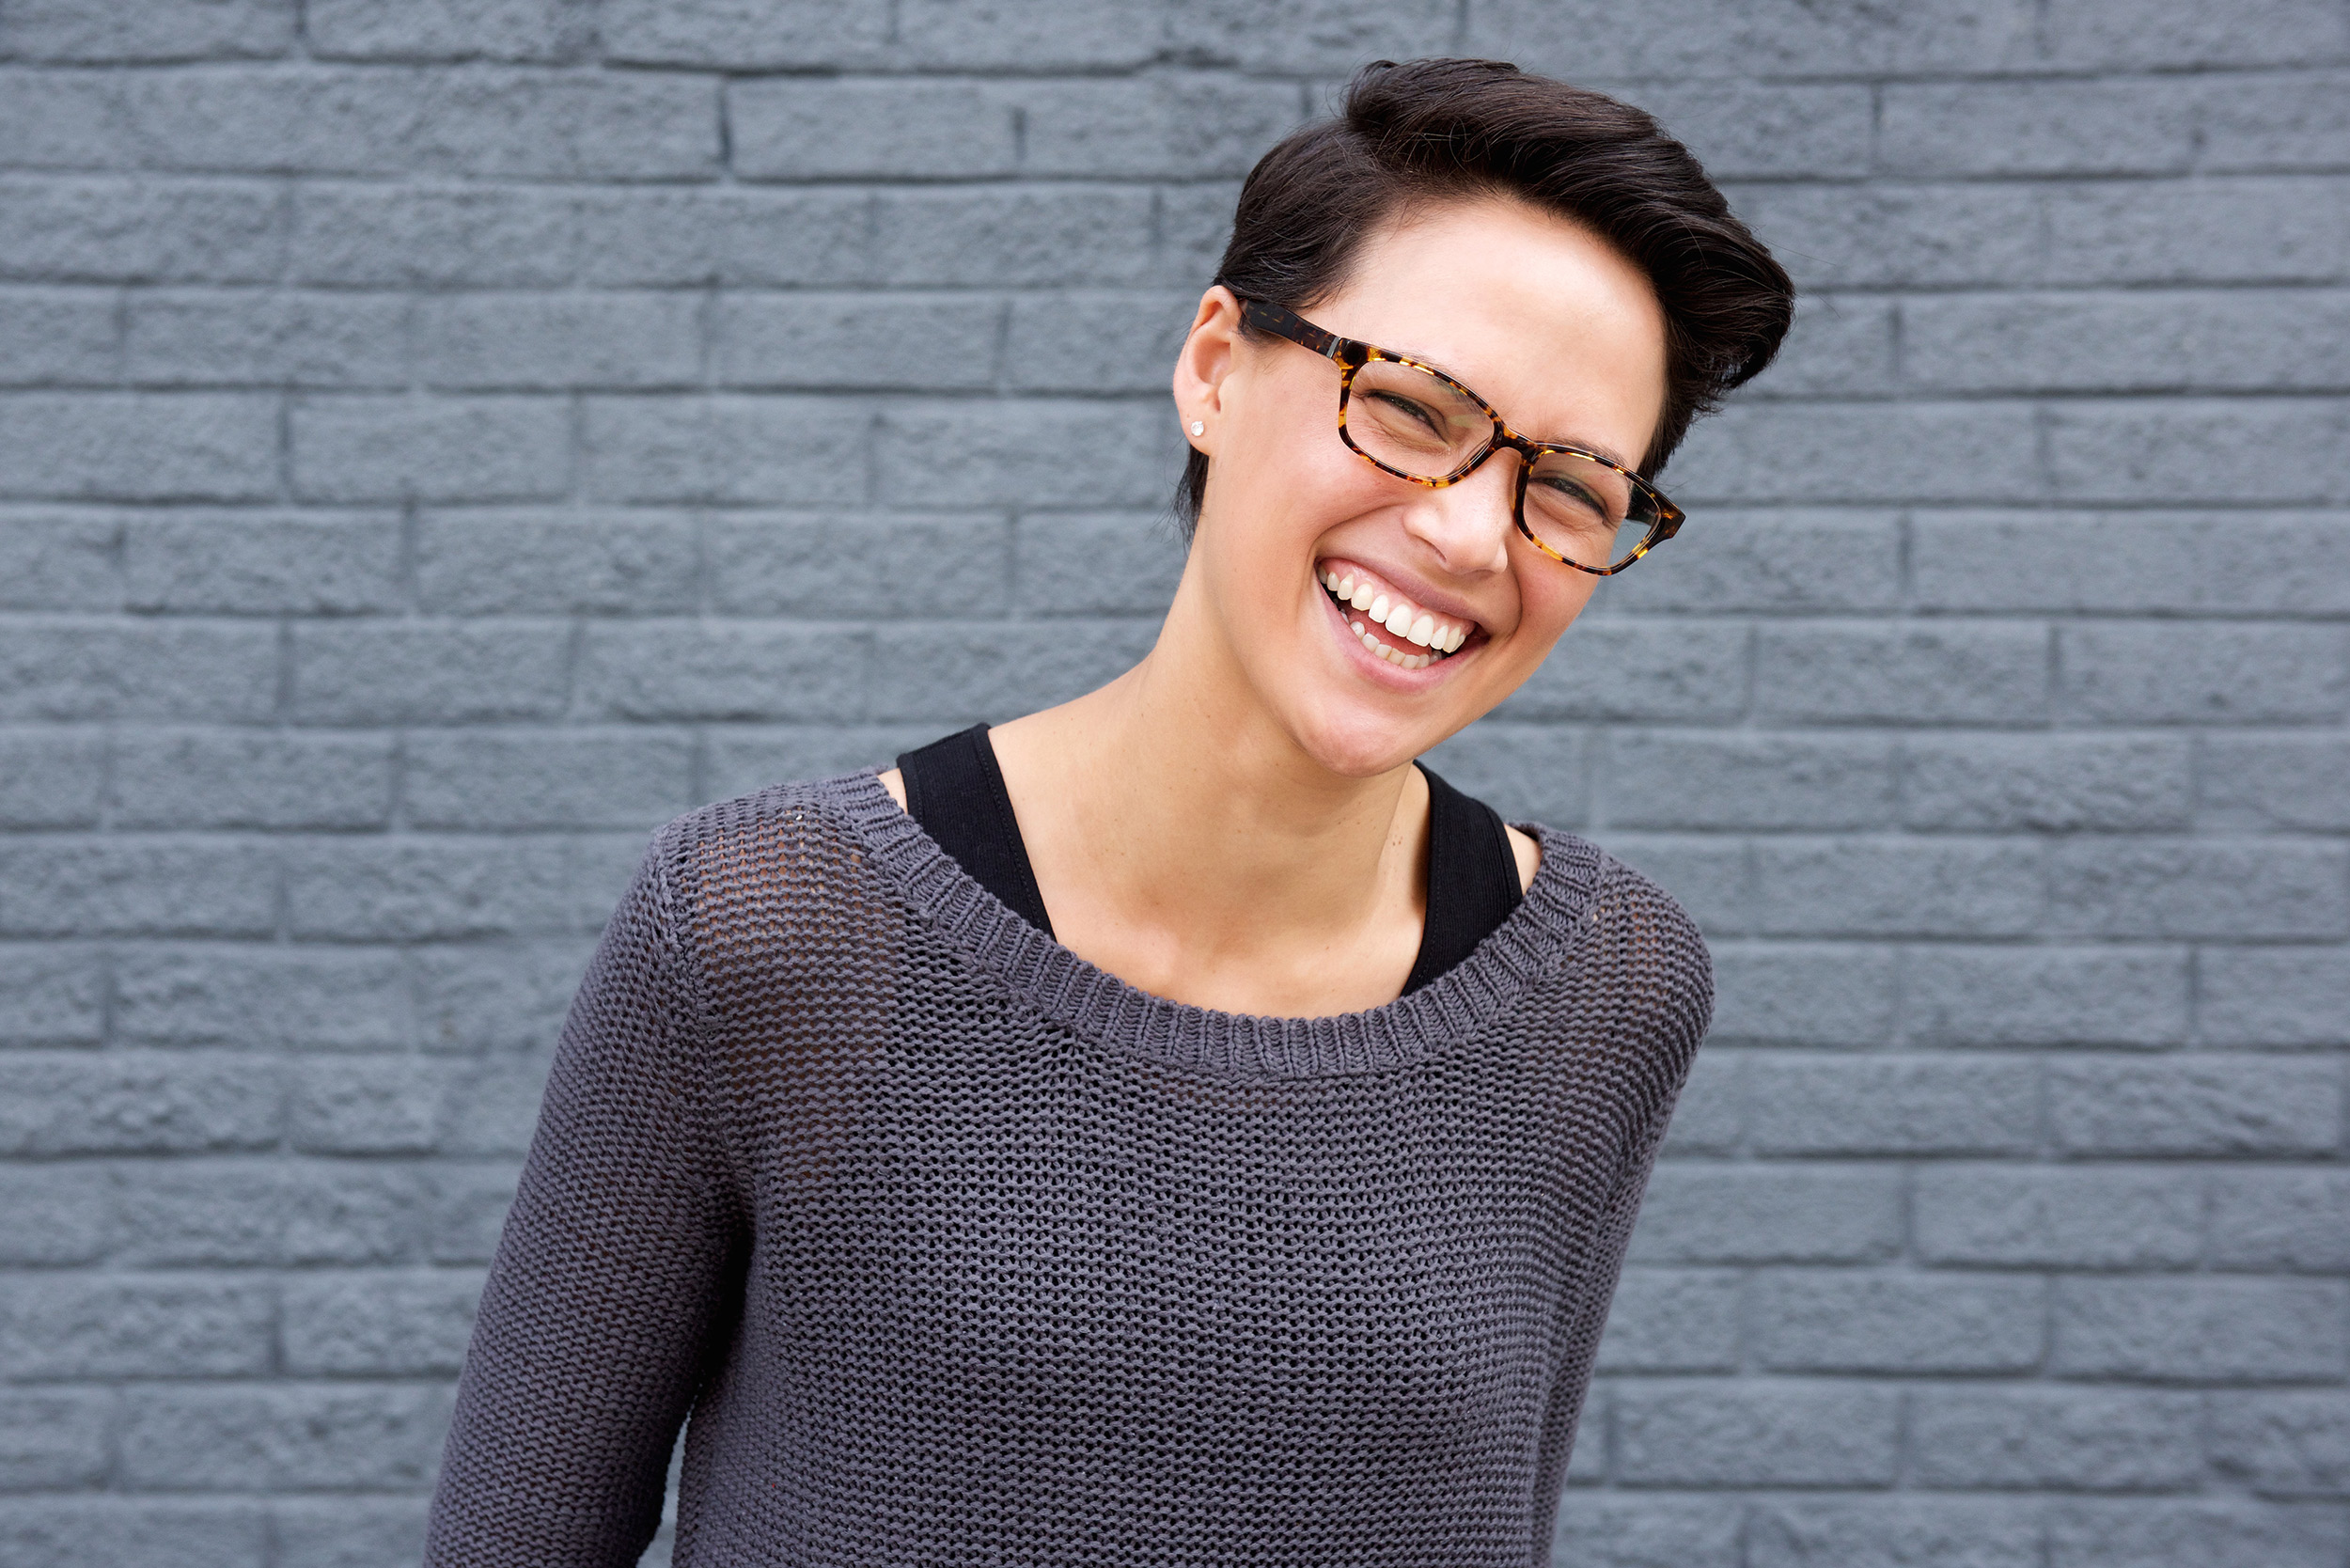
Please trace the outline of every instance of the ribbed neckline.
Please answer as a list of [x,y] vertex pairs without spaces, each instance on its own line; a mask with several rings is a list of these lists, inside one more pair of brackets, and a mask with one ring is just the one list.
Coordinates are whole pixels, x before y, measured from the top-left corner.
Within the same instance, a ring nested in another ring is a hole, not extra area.
[[1408,1066],[1474,1033],[1550,966],[1588,927],[1585,918],[1600,875],[1603,853],[1588,840],[1534,823],[1514,823],[1540,839],[1542,861],[1519,905],[1465,960],[1433,981],[1376,1009],[1303,1019],[1227,1012],[1152,996],[1087,961],[1020,917],[967,872],[891,798],[873,766],[818,785],[840,809],[875,867],[922,917],[930,920],[1016,995],[1052,1021],[1098,1044],[1209,1076],[1257,1081],[1355,1074]]

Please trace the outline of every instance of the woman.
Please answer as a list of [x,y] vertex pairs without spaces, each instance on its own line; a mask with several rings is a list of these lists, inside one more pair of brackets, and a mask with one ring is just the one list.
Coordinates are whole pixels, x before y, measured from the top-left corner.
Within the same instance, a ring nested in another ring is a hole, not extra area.
[[1527,679],[1601,582],[1672,534],[1681,516],[1649,481],[1698,412],[1767,363],[1788,323],[1789,282],[1680,148],[1636,110],[1486,61],[1367,70],[1338,121],[1295,134],[1259,164],[1174,371],[1192,548],[1158,643],[1135,669],[1075,702],[909,753],[895,769],[772,789],[695,812],[662,830],[613,920],[572,1011],[466,1363],[431,1532],[432,1563],[631,1563],[656,1528],[666,1456],[687,1415],[676,1560],[694,1563],[1521,1563],[1543,1561],[1591,1359],[1655,1146],[1711,1007],[1704,948],[1669,898],[1583,840],[1534,824],[1512,828],[1413,763]]

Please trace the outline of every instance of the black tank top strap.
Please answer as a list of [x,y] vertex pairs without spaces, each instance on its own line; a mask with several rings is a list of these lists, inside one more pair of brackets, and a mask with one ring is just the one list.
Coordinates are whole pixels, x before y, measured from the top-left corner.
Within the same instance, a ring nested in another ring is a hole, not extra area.
[[1458,791],[1424,764],[1418,764],[1430,790],[1429,870],[1422,946],[1405,987],[1406,994],[1441,976],[1464,959],[1513,911],[1523,896],[1515,854],[1500,815],[1485,804]]

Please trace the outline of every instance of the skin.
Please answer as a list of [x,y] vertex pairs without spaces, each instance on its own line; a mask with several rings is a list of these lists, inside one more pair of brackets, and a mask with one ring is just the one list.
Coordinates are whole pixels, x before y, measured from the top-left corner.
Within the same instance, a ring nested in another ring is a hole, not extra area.
[[[1518,458],[1505,450],[1456,485],[1434,491],[1381,474],[1342,445],[1336,430],[1337,366],[1290,342],[1242,338],[1234,296],[1217,287],[1204,293],[1172,378],[1178,414],[1213,463],[1198,532],[1159,639],[1140,663],[1096,692],[990,730],[1042,897],[1064,946],[1144,991],[1211,1009],[1307,1017],[1373,1008],[1397,998],[1417,957],[1424,915],[1429,792],[1412,760],[1495,707],[1538,667],[1600,581],[1538,553],[1510,521]],[[1520,433],[1624,456],[1644,451],[1666,400],[1665,317],[1644,274],[1588,230],[1512,197],[1447,202],[1398,217],[1367,241],[1348,280],[1303,313],[1318,326],[1434,364],[1476,390]],[[1420,671],[1403,670],[1363,651],[1318,581],[1321,562],[1367,568],[1425,606],[1479,623],[1461,651]],[[1512,828],[1522,881],[1537,870],[1536,841]],[[893,769],[881,781],[903,806],[903,786]]]

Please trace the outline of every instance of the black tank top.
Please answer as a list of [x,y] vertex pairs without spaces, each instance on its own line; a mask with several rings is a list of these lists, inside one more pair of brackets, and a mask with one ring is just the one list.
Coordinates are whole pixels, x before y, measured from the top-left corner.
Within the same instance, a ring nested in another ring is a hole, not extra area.
[[[1053,933],[984,723],[898,757],[909,815],[971,875],[1011,910],[1049,935]],[[1500,817],[1490,808],[1452,788],[1422,763],[1430,792],[1429,876],[1422,944],[1403,991],[1414,991],[1463,961],[1511,912],[1522,898],[1515,855]]]

